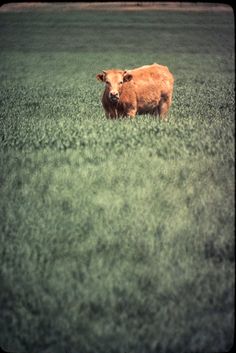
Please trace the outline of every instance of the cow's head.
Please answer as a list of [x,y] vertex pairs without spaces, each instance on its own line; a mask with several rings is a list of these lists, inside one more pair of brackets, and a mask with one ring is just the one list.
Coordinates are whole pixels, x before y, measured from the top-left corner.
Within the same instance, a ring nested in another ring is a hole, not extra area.
[[130,81],[132,78],[132,76],[128,71],[118,70],[113,69],[113,70],[102,71],[102,73],[96,75],[96,78],[100,81],[105,82],[108,93],[109,100],[114,103],[118,103],[122,89],[123,84],[126,82]]

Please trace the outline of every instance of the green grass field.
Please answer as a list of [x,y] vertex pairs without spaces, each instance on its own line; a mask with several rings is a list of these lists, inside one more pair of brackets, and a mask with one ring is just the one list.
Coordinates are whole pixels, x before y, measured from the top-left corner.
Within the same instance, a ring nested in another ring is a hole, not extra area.
[[[0,262],[0,307],[0,344],[5,350],[22,353],[198,353],[227,352],[233,344],[234,326],[234,226],[235,215],[234,194],[234,131],[234,24],[233,13],[155,12],[42,12],[0,13]],[[100,102],[103,86],[96,81],[95,75],[102,70],[117,67],[126,69],[154,62],[167,65],[175,77],[174,98],[167,123],[150,116],[138,116],[135,120],[123,119],[112,121],[106,119]]]

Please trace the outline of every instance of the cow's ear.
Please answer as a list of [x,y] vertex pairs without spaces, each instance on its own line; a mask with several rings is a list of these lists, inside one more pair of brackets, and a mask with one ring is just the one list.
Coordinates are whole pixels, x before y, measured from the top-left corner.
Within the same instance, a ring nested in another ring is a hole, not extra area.
[[126,71],[124,71],[123,76],[123,81],[126,82],[130,81],[133,77],[133,76]]
[[105,76],[104,71],[103,73],[97,74],[96,77],[98,81],[104,82],[105,80]]
[[102,73],[96,75],[97,80],[102,81],[100,82],[105,82],[106,76],[106,71],[102,71]]

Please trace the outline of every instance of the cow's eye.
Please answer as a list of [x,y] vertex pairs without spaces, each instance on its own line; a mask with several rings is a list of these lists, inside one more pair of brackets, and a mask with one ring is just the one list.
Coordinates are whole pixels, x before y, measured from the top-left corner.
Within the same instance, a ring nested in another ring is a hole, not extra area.
[[108,81],[106,81],[106,84],[110,84],[110,82]]
[[123,82],[124,81],[120,81],[119,84],[122,84]]

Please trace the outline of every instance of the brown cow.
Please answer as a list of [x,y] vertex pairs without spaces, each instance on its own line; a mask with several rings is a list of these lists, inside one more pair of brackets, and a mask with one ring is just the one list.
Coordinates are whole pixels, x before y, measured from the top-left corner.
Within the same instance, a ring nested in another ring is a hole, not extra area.
[[106,83],[102,99],[102,102],[107,118],[115,118],[123,116],[135,117],[136,114],[144,114],[146,113],[160,116],[160,118],[165,119],[172,101],[174,78],[167,67],[154,63],[154,64],[144,66],[130,70],[125,70],[113,69],[104,71],[100,74],[96,74],[96,78],[101,81]]

